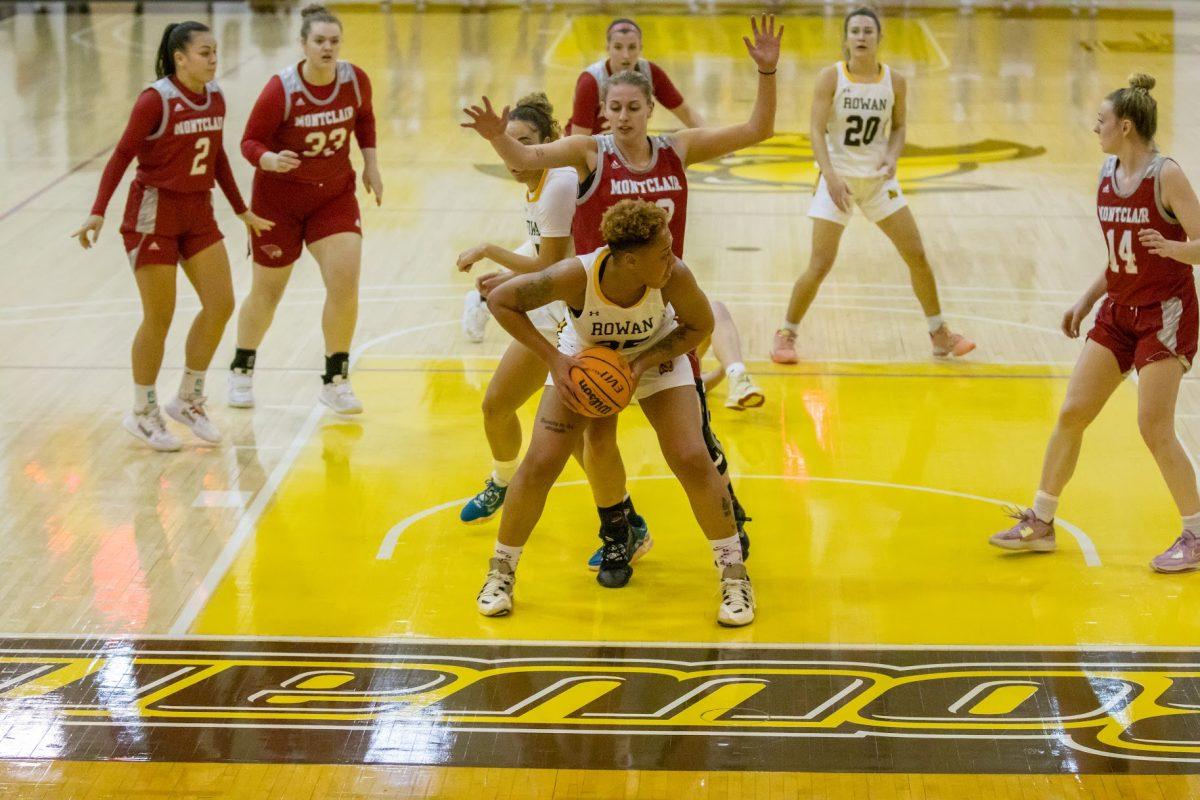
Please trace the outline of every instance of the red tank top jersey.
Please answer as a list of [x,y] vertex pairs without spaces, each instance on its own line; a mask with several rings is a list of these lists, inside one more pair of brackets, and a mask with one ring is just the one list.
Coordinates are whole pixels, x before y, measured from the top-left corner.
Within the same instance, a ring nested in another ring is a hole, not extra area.
[[1097,197],[1097,213],[1108,251],[1107,294],[1116,303],[1128,306],[1150,305],[1194,290],[1192,268],[1173,259],[1153,254],[1141,244],[1138,231],[1142,229],[1153,229],[1169,240],[1184,241],[1187,237],[1178,220],[1163,206],[1160,179],[1161,169],[1168,159],[1162,156],[1155,156],[1138,183],[1124,192],[1118,187],[1116,177],[1117,159],[1111,156],[1105,163],[1101,173]]
[[668,135],[650,137],[652,155],[649,164],[643,171],[632,168],[617,147],[611,134],[593,135],[597,145],[596,167],[578,199],[572,229],[576,253],[591,253],[605,245],[600,230],[602,216],[607,209],[624,199],[642,199],[655,203],[667,211],[675,256],[682,258],[683,253],[688,194],[685,168]]
[[[302,79],[299,65],[290,66],[271,79],[282,84],[283,107],[279,110],[278,124],[268,145],[270,150],[276,152],[287,150],[298,153],[301,165],[288,173],[271,173],[272,178],[308,183],[321,183],[354,175],[349,154],[351,137],[355,134],[360,108],[363,104],[363,89],[360,85],[357,70],[348,62],[338,61],[332,91],[326,87],[312,87]],[[329,92],[326,98],[317,97],[323,89]]]
[[225,113],[225,102],[221,91],[215,82],[207,84],[204,101],[199,103],[190,98],[169,78],[163,77],[148,87],[160,96],[163,110],[160,126],[144,139],[137,152],[136,179],[146,185],[181,193],[209,192],[213,188],[218,155],[223,151],[222,133]]

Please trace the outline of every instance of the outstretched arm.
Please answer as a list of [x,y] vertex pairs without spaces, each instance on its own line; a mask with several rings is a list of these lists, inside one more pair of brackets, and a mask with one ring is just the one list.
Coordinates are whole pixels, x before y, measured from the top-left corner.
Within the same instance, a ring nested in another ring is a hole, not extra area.
[[759,23],[752,17],[753,44],[748,36],[743,38],[749,54],[756,64],[759,76],[755,103],[748,121],[736,125],[706,128],[688,128],[674,135],[687,165],[710,160],[763,141],[773,135],[776,112],[776,71],[779,58],[783,25],[776,32],[774,16],[763,14]]
[[548,143],[525,146],[506,133],[510,109],[506,106],[498,115],[485,95],[482,106],[475,105],[463,110],[472,121],[461,123],[461,127],[473,129],[489,142],[509,168],[521,170],[544,169],[559,167],[573,167],[582,174],[589,172],[588,155],[595,152],[595,142],[588,136],[570,136]]
[[670,303],[675,311],[677,327],[657,343],[641,353],[632,361],[631,366],[635,379],[639,379],[644,370],[673,359],[696,348],[714,329],[714,319],[709,301],[696,282],[694,276],[682,261],[677,261],[670,278],[662,290],[663,301]]

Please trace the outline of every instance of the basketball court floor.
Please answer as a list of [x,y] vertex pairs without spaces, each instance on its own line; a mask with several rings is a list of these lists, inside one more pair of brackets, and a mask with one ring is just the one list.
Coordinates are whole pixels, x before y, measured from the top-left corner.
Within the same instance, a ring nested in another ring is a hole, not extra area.
[[[632,496],[657,542],[625,590],[603,590],[583,563],[596,544],[596,515],[581,470],[569,466],[525,554],[512,617],[484,619],[474,607],[497,525],[462,526],[456,513],[491,468],[478,407],[507,336],[493,323],[483,344],[468,344],[458,326],[469,279],[454,270],[456,253],[484,239],[513,247],[523,239],[522,195],[484,141],[458,127],[464,103],[545,89],[565,119],[576,74],[601,53],[605,26],[618,9],[341,7],[346,57],[373,79],[385,189],[382,208],[363,201],[365,267],[352,377],[367,413],[340,419],[317,404],[322,284],[305,255],[258,358],[255,411],[224,407],[224,368],[232,354],[232,323],[210,374],[210,409],[227,440],[166,455],[145,450],[119,427],[130,400],[128,350],[140,309],[117,233],[120,189],[97,248],[85,254],[68,235],[82,220],[168,21],[196,17],[215,29],[229,111],[225,144],[245,193],[251,174],[236,145],[251,105],[268,77],[297,56],[297,11],[174,5],[94,4],[90,15],[22,7],[0,22],[0,372],[0,487],[0,797],[871,798],[1187,798],[1200,795],[1200,576],[1157,576],[1147,562],[1177,535],[1178,516],[1136,428],[1136,385],[1127,381],[1088,433],[1077,475],[1062,500],[1058,554],[1027,557],[987,547],[1008,503],[1028,504],[1078,344],[1058,332],[1059,318],[1107,261],[1093,206],[1101,155],[1091,129],[1098,102],[1136,69],[1158,78],[1159,145],[1200,182],[1200,9],[1183,3],[1151,9],[1012,3],[1010,8],[910,8],[885,15],[882,57],[910,76],[910,127],[900,174],[939,277],[946,317],[980,344],[962,363],[935,363],[900,257],[861,215],[848,227],[837,266],[800,331],[801,365],[781,368],[765,358],[793,279],[808,261],[813,165],[806,126],[814,74],[838,55],[843,3],[787,8],[776,138],[693,172],[687,259],[707,293],[731,307],[766,405],[739,414],[714,390],[714,420],[748,513],[758,621],[737,631],[716,626],[717,582],[702,538],[639,410],[622,414],[620,435]],[[755,75],[742,47],[743,12],[635,8],[647,50],[710,122],[736,121],[748,113]],[[183,279],[159,392],[175,389],[195,296]],[[218,197],[239,299],[250,286],[244,231]],[[1200,452],[1200,388],[1185,379],[1177,426],[1188,451]]]

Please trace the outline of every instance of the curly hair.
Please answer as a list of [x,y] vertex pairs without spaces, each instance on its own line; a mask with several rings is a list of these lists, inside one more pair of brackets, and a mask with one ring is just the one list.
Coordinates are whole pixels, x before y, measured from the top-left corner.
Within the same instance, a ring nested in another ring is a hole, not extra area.
[[652,241],[669,224],[666,211],[653,203],[639,199],[626,199],[615,204],[604,213],[601,223],[601,235],[610,248],[614,250],[626,250],[638,247]]
[[603,85],[602,98],[607,96],[608,91],[612,86],[621,84],[634,86],[640,90],[647,100],[651,102],[653,90],[650,82],[642,73],[635,70],[625,70],[609,76]]
[[1117,118],[1130,120],[1138,133],[1145,141],[1152,141],[1157,130],[1157,103],[1150,93],[1156,83],[1155,78],[1145,73],[1132,73],[1128,80],[1129,86],[1117,90],[1109,94],[1106,99],[1110,101]]
[[558,140],[561,136],[561,129],[559,124],[554,118],[554,109],[546,94],[542,92],[535,92],[520,98],[510,112],[509,119],[529,123],[538,131],[539,141],[544,142]]

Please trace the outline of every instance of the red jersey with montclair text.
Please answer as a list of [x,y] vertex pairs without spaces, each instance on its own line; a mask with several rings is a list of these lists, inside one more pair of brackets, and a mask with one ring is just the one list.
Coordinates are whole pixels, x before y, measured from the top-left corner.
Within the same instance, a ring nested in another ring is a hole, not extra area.
[[1156,303],[1194,291],[1192,268],[1173,259],[1152,254],[1139,240],[1138,230],[1153,229],[1169,240],[1184,241],[1187,237],[1180,223],[1163,205],[1160,178],[1162,167],[1169,159],[1156,155],[1137,184],[1126,188],[1118,186],[1116,172],[1118,160],[1111,156],[1105,163],[1101,173],[1097,197],[1097,213],[1108,251],[1107,294],[1116,303],[1128,306],[1142,306]]
[[370,86],[364,73],[349,62],[337,62],[334,83],[324,86],[313,86],[303,79],[300,65],[292,65],[271,78],[253,110],[242,141],[243,154],[257,167],[264,152],[291,151],[299,155],[301,165],[288,173],[272,173],[273,178],[309,183],[332,182],[354,174],[349,155],[351,135],[355,136],[361,148],[375,148],[374,118],[370,102]]
[[200,102],[183,91],[167,76],[154,82],[150,87],[161,99],[162,115],[158,128],[145,137],[137,151],[136,179],[146,185],[181,193],[209,192],[214,184],[218,156],[223,150],[222,134],[225,114],[225,102],[220,89],[214,81],[206,85],[204,98]]
[[641,170],[633,169],[617,147],[611,134],[594,135],[597,145],[596,169],[582,186],[572,226],[572,232],[576,253],[590,253],[606,245],[599,229],[604,212],[623,199],[642,199],[655,203],[667,211],[675,256],[682,258],[683,254],[688,194],[685,167],[673,146],[673,139],[669,136],[650,136],[651,158],[648,166]]

